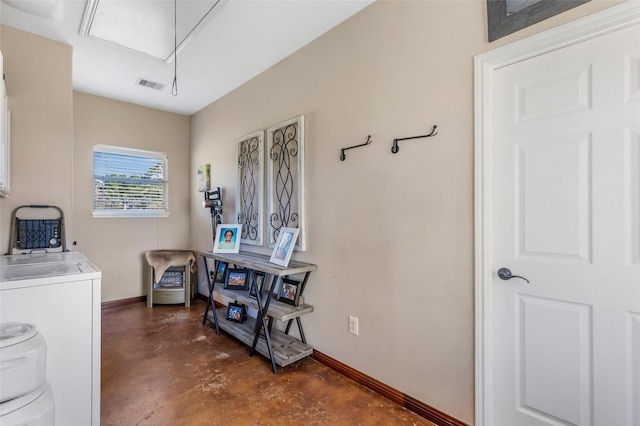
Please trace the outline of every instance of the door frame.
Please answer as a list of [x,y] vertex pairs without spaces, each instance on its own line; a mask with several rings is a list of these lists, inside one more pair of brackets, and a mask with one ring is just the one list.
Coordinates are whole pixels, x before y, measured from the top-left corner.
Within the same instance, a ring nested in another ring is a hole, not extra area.
[[475,169],[474,173],[475,267],[474,277],[475,293],[475,426],[493,426],[493,414],[489,409],[492,405],[492,379],[491,328],[492,296],[491,287],[493,279],[491,224],[492,186],[491,173],[493,169],[492,158],[492,132],[493,106],[491,96],[493,84],[494,72],[500,68],[640,23],[640,0],[630,0],[597,13],[474,57],[474,163]]

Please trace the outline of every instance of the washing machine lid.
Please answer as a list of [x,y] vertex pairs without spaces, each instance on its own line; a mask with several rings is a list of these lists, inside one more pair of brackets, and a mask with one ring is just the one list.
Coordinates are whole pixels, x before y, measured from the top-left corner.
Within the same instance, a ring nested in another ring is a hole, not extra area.
[[0,256],[0,289],[9,289],[21,286],[24,281],[29,280],[31,285],[51,284],[51,281],[42,281],[52,279],[62,283],[67,277],[72,277],[76,280],[100,278],[101,272],[80,252],[64,252],[63,253],[29,254]]
[[0,348],[11,346],[20,343],[29,339],[36,335],[37,331],[35,325],[20,323],[0,323]]

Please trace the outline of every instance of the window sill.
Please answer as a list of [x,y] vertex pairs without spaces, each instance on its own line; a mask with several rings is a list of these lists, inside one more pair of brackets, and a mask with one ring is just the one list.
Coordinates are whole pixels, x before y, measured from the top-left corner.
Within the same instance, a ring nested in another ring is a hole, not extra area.
[[136,210],[113,210],[109,211],[93,211],[92,214],[94,218],[165,218],[170,216],[170,213],[166,211],[158,211],[150,210],[152,211]]

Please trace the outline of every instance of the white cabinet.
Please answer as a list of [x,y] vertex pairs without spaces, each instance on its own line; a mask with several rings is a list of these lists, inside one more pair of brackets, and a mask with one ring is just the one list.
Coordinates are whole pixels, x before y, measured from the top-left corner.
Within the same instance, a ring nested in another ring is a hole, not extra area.
[[0,196],[5,197],[9,195],[10,191],[10,112],[8,106],[8,101],[5,86],[3,67],[3,59],[1,51],[0,54],[0,73],[2,76],[0,86]]

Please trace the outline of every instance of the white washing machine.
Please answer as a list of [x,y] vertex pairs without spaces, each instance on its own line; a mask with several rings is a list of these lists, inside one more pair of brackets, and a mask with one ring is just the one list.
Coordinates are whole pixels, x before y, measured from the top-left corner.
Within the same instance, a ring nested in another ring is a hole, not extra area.
[[[31,384],[40,383],[36,390],[0,404],[0,426],[24,425],[33,426],[53,425],[60,426],[97,426],[100,422],[100,350],[101,272],[80,253],[73,252],[41,254],[19,254],[0,257],[0,323],[13,323],[13,338],[7,330],[7,340],[22,341],[8,346],[8,352],[16,351],[12,365],[9,361],[10,356],[1,355],[15,370],[38,371],[27,368],[27,364],[40,365],[43,352],[39,340],[46,342],[44,382],[39,372],[24,381]],[[7,391],[7,395],[25,392],[16,384],[13,391]],[[28,416],[31,411],[41,413],[41,418]],[[3,376],[0,395],[4,394],[5,381]],[[31,334],[30,338],[20,340]],[[33,346],[29,351],[27,345]]]
[[0,426],[54,426],[54,403],[49,385],[45,383],[46,369],[46,343],[33,324],[11,323],[0,323]]

